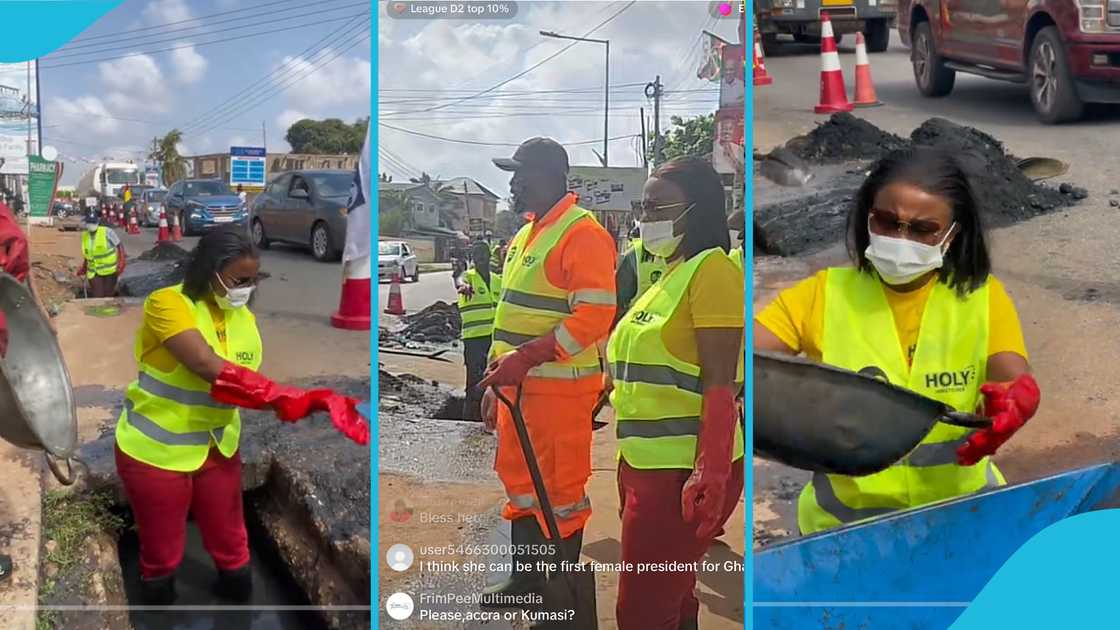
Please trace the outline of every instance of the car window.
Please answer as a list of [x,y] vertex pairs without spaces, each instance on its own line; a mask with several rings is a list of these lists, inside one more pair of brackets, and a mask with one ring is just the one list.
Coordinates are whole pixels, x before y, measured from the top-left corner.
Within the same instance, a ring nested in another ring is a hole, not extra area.
[[401,248],[402,250],[402,254],[405,256],[410,256],[411,252],[407,244],[402,244]]
[[379,244],[378,255],[391,256],[398,255],[400,252],[400,244],[396,243],[391,243],[381,242]]
[[302,190],[309,193],[308,185],[304,178],[297,176],[293,176],[291,186],[289,190],[289,195],[293,192],[297,190]]
[[319,197],[324,198],[333,198],[340,199],[349,197],[351,186],[354,180],[353,173],[319,173],[308,175],[312,181]]
[[279,196],[283,194],[290,182],[290,175],[282,175],[284,176],[277,177],[269,186],[265,194],[272,196]]
[[183,183],[184,190],[184,194],[188,196],[233,196],[234,194],[227,185],[220,181],[215,180],[211,181],[193,181]]

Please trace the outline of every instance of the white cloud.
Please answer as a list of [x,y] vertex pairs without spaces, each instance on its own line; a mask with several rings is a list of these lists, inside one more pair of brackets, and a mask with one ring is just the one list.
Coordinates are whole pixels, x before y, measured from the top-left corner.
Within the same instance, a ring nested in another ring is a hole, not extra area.
[[[48,101],[45,110],[46,115],[57,120],[62,128],[77,132],[83,130],[88,134],[107,135],[117,132],[121,126],[121,122],[114,118],[102,100],[96,96],[89,95],[71,99],[55,97]],[[66,137],[74,137],[67,132]]]
[[371,62],[355,57],[339,56],[323,66],[315,63],[318,59],[332,59],[334,53],[325,51],[309,60],[302,57],[286,56],[274,71],[273,80],[286,83],[295,76],[301,77],[286,92],[288,104],[294,109],[315,110],[335,106],[369,103],[371,84]]
[[515,59],[532,37],[524,24],[495,25],[491,24],[465,24],[449,21],[433,21],[419,33],[403,42],[403,48],[411,53],[424,59],[427,67],[419,78],[428,83],[438,83],[448,78],[461,76],[462,70],[469,68],[471,76],[476,76],[482,71]]
[[207,59],[197,52],[196,47],[192,46],[181,48],[177,48],[172,51],[171,58],[176,70],[176,77],[181,83],[188,84],[195,83],[204,77],[208,63]]
[[185,0],[156,0],[146,6],[141,15],[148,24],[159,25],[191,19],[193,15]]
[[163,73],[153,57],[145,54],[139,54],[99,63],[98,70],[102,84],[113,90],[105,99],[117,111],[157,111],[162,112],[168,109],[168,95],[165,89]]
[[299,111],[290,109],[284,111],[276,117],[276,123],[282,136],[286,135],[288,128],[296,122],[302,119],[313,117]]
[[241,0],[217,0],[215,4],[219,8],[226,10],[235,9],[241,6]]

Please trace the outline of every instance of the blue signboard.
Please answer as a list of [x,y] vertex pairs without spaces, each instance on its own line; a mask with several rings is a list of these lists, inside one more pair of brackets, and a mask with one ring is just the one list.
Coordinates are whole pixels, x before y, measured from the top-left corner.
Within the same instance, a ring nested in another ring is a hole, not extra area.
[[230,147],[230,186],[240,185],[252,188],[263,188],[266,182],[266,149],[262,147]]

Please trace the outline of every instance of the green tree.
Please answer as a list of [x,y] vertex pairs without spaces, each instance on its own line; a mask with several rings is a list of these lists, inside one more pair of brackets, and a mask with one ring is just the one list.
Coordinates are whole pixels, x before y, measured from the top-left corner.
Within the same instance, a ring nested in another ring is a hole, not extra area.
[[161,138],[153,138],[148,159],[161,164],[163,184],[169,186],[186,177],[186,160],[179,154],[178,147],[182,139],[182,131],[174,129]]
[[285,138],[294,153],[311,154],[356,154],[361,151],[370,119],[366,117],[358,120],[351,124],[336,118],[321,120],[302,119],[290,126],[286,133]]
[[[663,138],[663,155],[665,161],[684,156],[707,156],[712,153],[714,144],[715,122],[715,114],[708,114],[685,120],[678,116],[671,116],[670,121],[670,128],[668,132]],[[648,144],[649,153],[648,157],[651,161],[655,161],[654,145],[654,137],[651,132]]]
[[508,209],[495,214],[494,236],[499,239],[511,239],[521,227],[521,222],[516,214]]
[[408,211],[409,197],[404,191],[388,191],[379,194],[379,231],[381,235],[390,236],[400,236],[408,226]]

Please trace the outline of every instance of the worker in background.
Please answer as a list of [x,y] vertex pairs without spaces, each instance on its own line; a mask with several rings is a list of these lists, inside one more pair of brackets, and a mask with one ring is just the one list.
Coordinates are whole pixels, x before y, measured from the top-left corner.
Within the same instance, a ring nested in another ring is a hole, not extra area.
[[140,568],[143,599],[148,605],[170,605],[175,599],[175,574],[183,557],[188,511],[200,529],[207,550],[219,571],[215,591],[226,599],[244,603],[250,597],[252,585],[246,528],[242,508],[240,442],[241,423],[238,407],[273,410],[281,421],[294,422],[316,411],[328,411],[336,428],[358,444],[368,444],[369,429],[356,410],[357,401],[326,389],[306,390],[278,384],[256,371],[261,364],[263,345],[254,315],[247,306],[258,281],[259,257],[242,229],[224,226],[202,236],[187,262],[183,283],[153,292],[144,303],[143,321],[134,346],[140,375],[126,390],[126,403],[116,426],[116,465],[136,521],[140,543]]
[[635,299],[641,296],[662,277],[668,265],[664,258],[656,255],[643,246],[641,234],[631,239],[631,246],[620,259],[616,272],[617,302],[616,321],[621,320]]
[[[129,184],[125,184],[122,191],[123,209],[126,217],[131,215],[135,206],[133,198],[133,193]],[[126,218],[124,225],[127,225],[127,218]]]
[[[859,192],[848,220],[849,253],[854,266],[826,269],[782,292],[754,321],[754,343],[757,350],[806,355],[811,360],[875,376],[941,402],[958,411],[971,412],[982,402],[984,413],[993,418],[993,428],[976,431],[938,423],[914,451],[886,471],[862,477],[815,474],[798,499],[798,523],[804,534],[1005,484],[1004,478],[989,457],[1035,414],[1041,394],[1031,372],[1016,309],[1002,284],[991,273],[991,263],[981,224],[981,211],[965,171],[951,155],[924,148],[892,153],[875,166]],[[948,373],[964,376],[945,386],[939,376]]]
[[[643,247],[666,261],[666,272],[653,287],[637,298],[611,335],[607,351],[619,449],[618,482],[621,505],[621,562],[632,566],[698,563],[742,497],[744,478],[744,443],[734,399],[743,381],[743,273],[730,261],[723,186],[719,175],[705,159],[682,156],[658,167],[644,186],[639,225]],[[688,570],[633,571],[620,572],[616,617],[619,630],[697,629],[699,604],[695,594],[696,572]]]
[[89,297],[101,298],[112,297],[116,294],[117,279],[126,266],[126,257],[123,245],[115,231],[101,224],[99,214],[92,210],[86,213],[83,221],[85,229],[82,234],[81,243],[83,262],[77,273],[88,283]]
[[495,310],[500,289],[496,281],[497,276],[490,271],[490,250],[485,242],[479,241],[472,246],[472,265],[457,278],[458,304],[462,324],[461,333],[466,371],[465,404],[465,418],[473,420],[481,419],[482,390],[477,386],[486,369],[491,343]]
[[591,473],[592,412],[604,384],[597,343],[608,335],[615,311],[614,261],[616,254],[612,239],[591,213],[577,205],[578,196],[567,191],[568,156],[563,147],[551,139],[533,138],[520,145],[511,158],[493,160],[500,169],[514,172],[510,183],[514,213],[533,217],[510,242],[502,277],[502,293],[496,309],[490,367],[479,387],[486,388],[482,407],[484,421],[497,428],[498,440],[495,468],[508,496],[501,515],[511,523],[514,570],[509,581],[484,590],[483,605],[503,607],[503,597],[540,590],[544,578],[536,562],[549,558],[548,534],[510,412],[488,388],[498,386],[511,401],[522,391],[521,407],[562,537],[560,552],[572,563],[579,560],[584,528],[592,513],[585,487]]
[[244,205],[247,200],[247,194],[244,190],[242,184],[238,184],[236,192],[241,204]]

